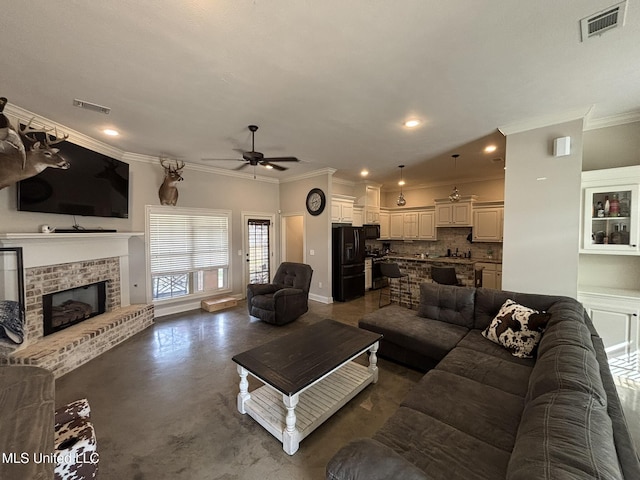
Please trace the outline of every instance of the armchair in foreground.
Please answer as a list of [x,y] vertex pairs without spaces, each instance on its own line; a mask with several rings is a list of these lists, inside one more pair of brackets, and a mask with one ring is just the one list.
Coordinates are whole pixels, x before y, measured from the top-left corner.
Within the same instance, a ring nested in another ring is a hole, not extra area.
[[247,304],[250,315],[259,318],[265,322],[278,325],[283,325],[293,321],[303,314],[308,311],[308,298],[313,271],[310,265],[290,262],[283,262],[278,269],[271,284],[248,284],[247,289]]

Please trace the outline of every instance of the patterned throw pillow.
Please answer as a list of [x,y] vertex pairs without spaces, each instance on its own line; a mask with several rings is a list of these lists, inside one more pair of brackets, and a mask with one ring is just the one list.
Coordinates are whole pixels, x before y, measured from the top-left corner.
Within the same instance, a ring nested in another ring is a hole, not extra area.
[[499,312],[482,334],[486,338],[504,347],[517,357],[522,358],[533,358],[535,350],[550,318],[550,314],[537,311],[519,304],[509,298],[502,306]]

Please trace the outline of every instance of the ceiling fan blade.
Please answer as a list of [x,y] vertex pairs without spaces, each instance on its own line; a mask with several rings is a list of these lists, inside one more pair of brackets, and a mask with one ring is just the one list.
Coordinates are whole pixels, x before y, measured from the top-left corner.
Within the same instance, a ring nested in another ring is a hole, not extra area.
[[295,157],[270,157],[268,158],[264,158],[264,161],[271,162],[299,162],[299,159]]
[[275,169],[273,170],[284,171],[288,169],[286,168],[276,164],[272,164],[266,161],[264,161],[260,164],[266,167],[268,166],[269,167]]
[[234,170],[239,170],[243,169],[247,166],[251,164],[245,162],[241,165],[235,168]]

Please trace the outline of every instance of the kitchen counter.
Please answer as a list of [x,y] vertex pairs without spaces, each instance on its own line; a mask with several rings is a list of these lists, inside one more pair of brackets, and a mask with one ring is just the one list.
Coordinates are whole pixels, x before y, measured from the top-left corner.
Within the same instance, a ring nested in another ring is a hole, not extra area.
[[501,260],[491,258],[475,258],[453,257],[440,256],[438,257],[429,257],[423,258],[412,255],[388,254],[384,258],[389,260],[404,261],[413,261],[431,263],[444,263],[448,264],[471,265],[478,263],[483,263],[502,264]]

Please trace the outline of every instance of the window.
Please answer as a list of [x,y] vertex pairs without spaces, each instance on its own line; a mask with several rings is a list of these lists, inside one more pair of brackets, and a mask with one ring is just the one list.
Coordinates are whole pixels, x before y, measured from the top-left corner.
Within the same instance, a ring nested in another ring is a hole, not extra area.
[[148,206],[147,211],[147,219],[149,246],[149,262],[151,275],[152,297],[154,301],[229,290],[230,240],[230,212],[209,210]]

